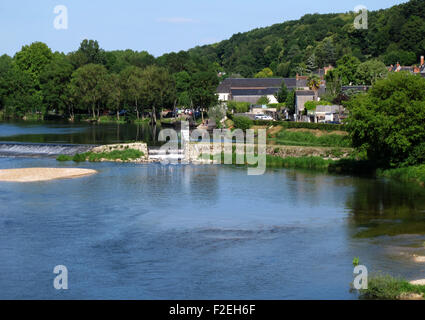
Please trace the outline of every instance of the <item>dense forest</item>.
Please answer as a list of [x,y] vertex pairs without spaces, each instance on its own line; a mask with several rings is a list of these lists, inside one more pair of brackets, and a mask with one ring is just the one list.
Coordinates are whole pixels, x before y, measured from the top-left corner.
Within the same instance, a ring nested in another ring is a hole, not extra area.
[[387,65],[395,64],[399,62],[403,65],[410,65],[417,64],[420,56],[425,53],[425,0],[410,0],[412,1],[383,10],[368,12],[368,30],[356,30],[353,23],[357,14],[353,12],[342,14],[307,14],[300,19],[253,30],[249,32],[235,34],[229,39],[216,44],[199,47],[190,50],[190,54],[199,54],[220,66],[228,73],[251,77],[265,68],[270,68],[275,76],[286,77],[307,73],[316,67],[323,67],[329,64],[335,65],[336,61],[346,55],[351,55],[363,62],[375,58],[380,60]]
[[104,51],[96,40],[84,40],[76,51],[66,54],[52,51],[45,43],[37,42],[25,46],[12,57],[6,55],[0,56],[0,117],[43,117],[54,114],[73,119],[82,115],[95,119],[106,114],[120,116],[122,110],[127,110],[126,116],[141,119],[148,116],[155,121],[164,107],[170,109],[180,106],[205,110],[217,103],[215,90],[221,78],[231,76],[254,77],[291,77],[297,73],[308,75],[318,68],[331,64],[337,67],[327,78],[330,93],[335,97],[341,84],[370,84],[386,73],[385,65],[400,63],[406,65],[418,64],[419,56],[425,54],[425,0],[412,0],[407,3],[383,10],[368,13],[368,30],[356,30],[353,24],[356,14],[352,12],[341,14],[309,14],[296,21],[290,21],[244,33],[239,33],[220,43],[194,48],[190,50],[166,54],[156,58],[145,51]]

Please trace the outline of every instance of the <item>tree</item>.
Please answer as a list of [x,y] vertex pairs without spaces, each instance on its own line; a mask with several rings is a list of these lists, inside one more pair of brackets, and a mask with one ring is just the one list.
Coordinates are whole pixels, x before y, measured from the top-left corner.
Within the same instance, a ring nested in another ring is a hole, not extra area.
[[315,54],[313,53],[308,59],[306,65],[306,70],[308,73],[312,73],[318,69],[317,63],[316,60],[317,60]]
[[349,115],[347,124],[354,147],[366,152],[369,159],[376,161],[382,165],[396,166],[405,164],[410,165],[422,163],[425,161],[424,153],[425,149],[425,129],[424,125],[425,121],[425,78],[404,72],[390,74],[388,78],[377,81],[367,94],[358,95],[348,103]]
[[275,96],[279,103],[282,103],[286,101],[288,94],[288,89],[284,81],[282,81],[281,87],[278,92],[277,92]]
[[79,48],[77,52],[81,53],[85,58],[86,63],[89,64],[105,64],[106,62],[106,58],[104,50],[100,48],[98,41],[94,40],[90,40],[84,39],[81,43]]
[[52,60],[43,70],[40,75],[40,83],[43,100],[47,110],[54,110],[58,113],[67,109],[67,99],[69,98],[65,93],[73,72],[73,66],[66,58],[66,57],[60,54],[55,54]]
[[313,90],[315,95],[315,101],[319,100],[318,99],[317,95],[320,88],[321,82],[320,78],[316,75],[310,75],[307,80],[307,86],[311,89],[309,90]]
[[273,71],[269,68],[265,68],[259,72],[255,75],[255,78],[269,78],[273,77]]
[[208,109],[208,115],[210,119],[214,119],[215,122],[217,127],[220,128],[221,126],[221,121],[226,115],[226,110],[224,106],[220,105],[216,105]]
[[203,112],[218,103],[218,98],[216,94],[216,90],[219,82],[216,72],[212,71],[203,71],[197,72],[192,75],[190,90],[190,96],[193,106],[199,107],[201,110],[201,116],[203,120]]
[[23,117],[27,112],[36,111],[40,103],[40,98],[36,93],[34,82],[34,80],[30,73],[23,71],[13,64],[12,66],[8,67],[8,70],[1,74],[0,83],[0,89],[2,105],[5,111],[5,115],[17,116],[18,117]]
[[295,90],[291,90],[288,94],[286,101],[286,107],[288,108],[289,114],[294,114],[295,112],[295,98],[296,94]]
[[357,71],[358,67],[361,63],[359,59],[351,55],[344,55],[342,58],[337,61],[337,66],[336,71],[341,81],[341,84],[346,86],[355,84],[358,82],[357,75]]
[[111,74],[107,76],[106,84],[107,92],[107,101],[109,108],[110,108],[116,112],[117,119],[119,122],[120,118],[120,110],[122,98],[122,90],[119,75],[115,74]]
[[141,98],[145,105],[150,106],[152,110],[152,123],[156,124],[157,114],[164,105],[172,103],[174,101],[175,93],[175,86],[174,79],[170,75],[167,69],[161,67],[153,66],[149,66],[142,72],[142,81]]
[[73,94],[79,98],[82,103],[84,103],[89,109],[91,106],[92,114],[93,118],[98,118],[99,114],[100,103],[104,97],[107,78],[107,72],[106,68],[102,65],[88,64],[78,69],[72,74],[71,85],[71,90]]
[[357,69],[357,77],[362,84],[369,85],[373,84],[379,79],[386,77],[388,73],[388,69],[386,67],[384,63],[378,60],[370,60],[360,64]]
[[[123,92],[124,98],[131,103],[134,103],[137,119],[138,121],[140,118],[139,103],[141,100],[142,91],[144,84],[143,85],[144,78],[143,80],[144,74],[141,68],[134,66],[129,66],[123,70],[120,74],[120,81]],[[142,112],[142,119],[143,117],[143,110]]]
[[8,84],[6,78],[9,72],[10,72],[13,67],[13,62],[12,58],[5,54],[5,55],[0,56],[0,110],[2,110],[5,106],[5,101],[7,96],[8,90]]
[[46,66],[50,63],[53,58],[53,55],[49,47],[45,44],[41,42],[35,42],[30,45],[23,46],[21,51],[17,52],[14,59],[18,68],[23,71],[28,72],[34,79],[36,85],[39,85],[39,78],[40,74]]
[[270,102],[269,98],[267,96],[263,96],[259,98],[257,102],[257,105],[268,105]]
[[333,99],[337,97],[341,92],[342,86],[342,82],[340,74],[340,71],[337,69],[332,69],[334,70],[329,70],[327,74],[326,75],[326,91]]
[[176,105],[177,103],[181,106],[190,106],[190,93],[189,95],[191,80],[189,73],[185,71],[181,71],[173,75],[175,81],[176,95]]

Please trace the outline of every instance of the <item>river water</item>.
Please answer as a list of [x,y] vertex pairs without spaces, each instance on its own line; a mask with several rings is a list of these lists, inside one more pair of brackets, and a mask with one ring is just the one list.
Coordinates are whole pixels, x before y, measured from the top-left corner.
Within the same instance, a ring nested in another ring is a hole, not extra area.
[[[83,163],[77,167],[97,169],[99,174],[78,179],[21,184],[0,182],[0,299],[297,299],[357,299],[356,294],[350,292],[350,284],[353,280],[352,258],[359,257],[370,273],[381,272],[413,279],[425,278],[425,265],[414,261],[413,254],[425,256],[425,194],[423,188],[379,179],[334,175],[295,170],[268,170],[263,176],[248,176],[246,169],[230,166],[216,166],[97,163]],[[12,124],[0,124],[1,140],[10,142],[36,142],[28,136],[36,135],[55,143],[71,143],[69,135],[80,136],[94,128],[77,129],[63,124],[61,141],[54,141],[52,131],[59,130],[56,124],[30,127]],[[75,167],[74,163],[59,163],[50,157],[26,157],[4,156],[0,158],[0,168],[47,167]],[[69,270],[69,291],[58,291],[53,288],[54,268],[64,264]],[[97,139],[77,143],[104,143]]]

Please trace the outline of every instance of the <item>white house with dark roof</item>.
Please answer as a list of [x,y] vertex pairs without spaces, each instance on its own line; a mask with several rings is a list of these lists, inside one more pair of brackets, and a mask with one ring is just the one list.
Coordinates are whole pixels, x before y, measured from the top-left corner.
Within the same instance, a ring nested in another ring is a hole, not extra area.
[[275,95],[281,87],[283,81],[289,90],[295,90],[298,88],[306,88],[306,79],[286,78],[227,78],[217,87],[217,94],[220,101],[231,101],[248,102],[254,104],[263,96],[267,96],[272,104],[277,102]]

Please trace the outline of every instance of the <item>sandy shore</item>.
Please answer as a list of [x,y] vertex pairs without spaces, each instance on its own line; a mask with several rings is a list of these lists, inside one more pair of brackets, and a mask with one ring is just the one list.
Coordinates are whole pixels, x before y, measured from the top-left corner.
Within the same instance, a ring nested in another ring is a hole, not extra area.
[[96,170],[73,168],[24,168],[22,169],[14,169],[0,170],[0,181],[7,182],[29,182],[46,181],[58,179],[76,178],[93,174],[97,173]]

